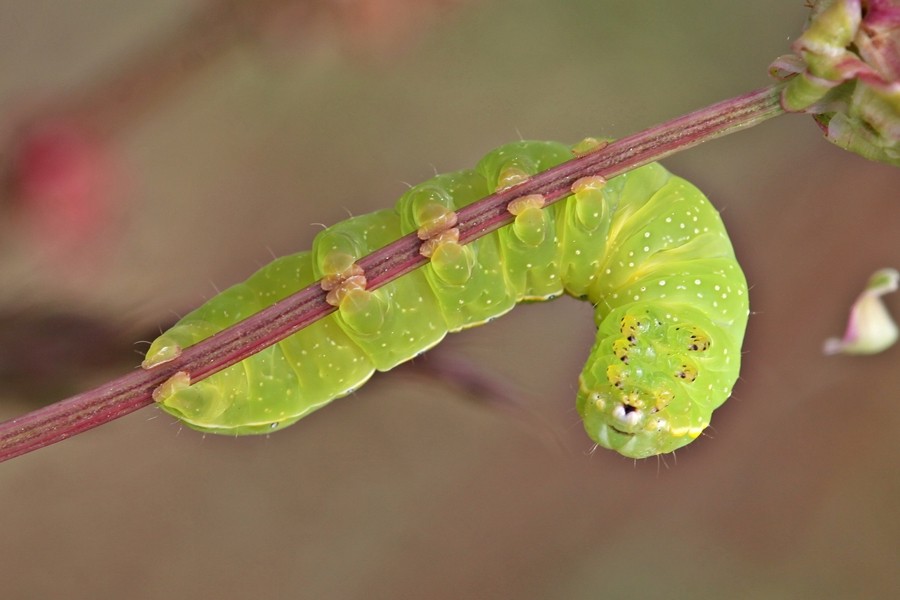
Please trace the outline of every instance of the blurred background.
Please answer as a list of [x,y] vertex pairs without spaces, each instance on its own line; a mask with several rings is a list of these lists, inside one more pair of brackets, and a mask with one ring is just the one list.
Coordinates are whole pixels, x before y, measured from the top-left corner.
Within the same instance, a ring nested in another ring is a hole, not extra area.
[[[573,408],[577,377],[594,335],[590,307],[568,299],[520,308],[489,325],[450,337],[414,365],[376,376],[364,388],[271,437],[231,439],[200,435],[150,407],[70,440],[0,465],[0,568],[4,598],[575,598],[678,597],[709,598],[890,597],[900,589],[899,347],[869,358],[823,357],[822,340],[842,333],[851,303],[874,269],[900,265],[900,171],[847,154],[823,141],[810,118],[788,116],[670,158],[666,165],[699,185],[720,208],[750,282],[752,310],[741,379],[707,435],[674,456],[635,462],[592,447]],[[585,136],[622,136],[685,112],[768,84],[767,67],[801,31],[807,11],[802,0],[732,3],[644,1],[308,0],[223,1],[39,0],[0,4],[0,418],[6,420],[136,369],[147,342],[185,312],[279,255],[306,249],[322,225],[390,205],[408,186],[441,172],[472,166],[488,150],[519,137],[574,142]],[[468,361],[514,392],[518,414],[426,375],[426,367]]]

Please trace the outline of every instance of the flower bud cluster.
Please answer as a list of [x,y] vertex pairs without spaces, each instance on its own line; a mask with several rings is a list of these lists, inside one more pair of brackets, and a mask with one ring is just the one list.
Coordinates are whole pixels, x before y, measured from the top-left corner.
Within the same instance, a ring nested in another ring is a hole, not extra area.
[[811,113],[831,142],[866,158],[900,166],[900,0],[819,0],[814,6],[807,29],[791,47],[796,54],[781,57],[771,64],[770,71],[776,77],[789,80],[783,92],[782,105],[786,111]]

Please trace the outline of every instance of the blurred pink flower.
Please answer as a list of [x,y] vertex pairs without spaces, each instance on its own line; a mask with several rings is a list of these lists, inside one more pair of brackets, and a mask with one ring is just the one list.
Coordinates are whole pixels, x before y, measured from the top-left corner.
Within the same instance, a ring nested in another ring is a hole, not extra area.
[[12,160],[11,190],[21,224],[34,239],[38,246],[51,251],[58,257],[96,246],[100,238],[105,237],[112,225],[113,202],[118,181],[118,171],[104,143],[96,139],[75,124],[64,120],[47,120],[27,129],[19,136]]

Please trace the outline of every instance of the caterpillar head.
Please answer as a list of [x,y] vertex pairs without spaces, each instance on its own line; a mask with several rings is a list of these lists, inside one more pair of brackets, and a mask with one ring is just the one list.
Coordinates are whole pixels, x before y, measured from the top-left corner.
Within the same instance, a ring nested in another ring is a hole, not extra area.
[[604,321],[598,333],[598,339],[580,377],[577,406],[588,434],[596,443],[631,458],[641,458],[673,451],[691,442],[708,426],[713,408],[706,399],[708,390],[718,383],[715,371],[710,372],[706,356],[712,342],[704,329],[684,320],[675,320],[666,311],[644,305],[613,311]]

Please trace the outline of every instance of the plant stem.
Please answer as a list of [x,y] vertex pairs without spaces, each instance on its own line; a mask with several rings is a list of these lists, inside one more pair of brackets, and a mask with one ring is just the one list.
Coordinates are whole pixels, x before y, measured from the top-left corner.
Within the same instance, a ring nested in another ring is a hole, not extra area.
[[[24,416],[0,423],[0,462],[62,440],[151,404],[153,390],[177,372],[186,372],[194,383],[262,350],[336,310],[325,302],[325,292],[315,283],[232,327],[187,349],[176,359],[148,370],[136,371],[98,388],[80,394]],[[779,100],[782,84],[772,86],[715,104],[614,142],[601,149],[576,158],[535,176],[523,183],[494,194],[459,211],[460,243],[468,243],[511,222],[513,218],[506,206],[514,199],[531,194],[543,194],[548,205],[569,195],[573,183],[583,177],[599,175],[607,179],[709,140],[755,125],[783,113]],[[358,260],[367,277],[367,289],[378,288],[426,263],[427,259],[418,252],[422,241],[413,233]]]

